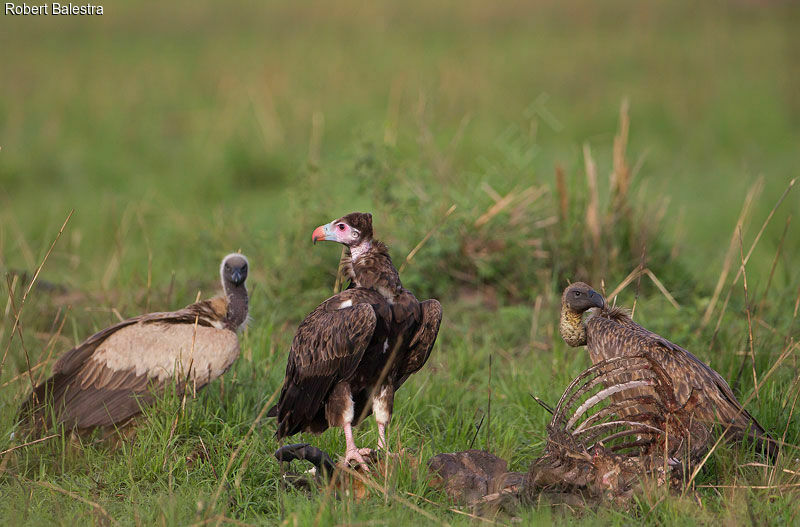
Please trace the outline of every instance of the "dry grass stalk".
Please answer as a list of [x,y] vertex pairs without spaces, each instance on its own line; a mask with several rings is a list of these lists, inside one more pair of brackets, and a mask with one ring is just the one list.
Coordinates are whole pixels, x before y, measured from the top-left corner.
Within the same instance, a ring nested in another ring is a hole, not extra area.
[[[33,377],[30,358],[27,348],[24,341],[21,324],[16,324],[15,327],[19,337],[20,345],[24,354],[26,362],[26,372],[30,380],[31,387],[34,391],[36,386]],[[16,320],[19,320],[20,314],[14,302],[14,292],[11,286],[11,277],[7,273],[6,277],[8,286],[10,305],[11,303],[11,308]],[[11,339],[14,334],[12,329]]]
[[644,270],[644,271],[653,282],[659,290],[676,310],[680,309],[680,306],[674,298],[662,283],[651,270],[648,268]]
[[502,198],[489,184],[485,182],[481,182],[480,188],[490,197],[491,197],[494,202],[499,202]]
[[[528,211],[528,207],[536,201],[549,190],[545,185],[540,187],[529,187],[520,194],[516,203],[510,213],[511,218],[509,223],[512,225],[519,225],[527,222],[530,218]],[[559,219],[555,216],[543,219],[534,223],[534,228],[541,228],[548,225],[557,223]]]
[[750,188],[747,193],[739,216],[734,229],[724,261],[722,269],[711,300],[706,309],[702,318],[698,331],[702,331],[710,321],[715,308],[731,267],[735,253],[737,232],[741,228],[750,212],[752,204],[763,188],[763,178],[759,178]]
[[56,437],[60,437],[60,434],[54,434],[19,445],[18,445],[0,452],[0,456],[4,456],[6,454],[16,450],[42,442],[43,442]]
[[569,201],[568,191],[566,183],[566,176],[564,168],[560,165],[557,165],[555,170],[556,174],[556,188],[559,200],[559,209],[561,221],[564,222],[567,220]]
[[[47,354],[46,358],[39,363],[41,366],[47,363],[51,360],[53,352],[55,348],[55,343],[61,336],[62,331],[67,318],[67,313],[64,314],[58,327],[54,333],[52,333],[45,347]],[[43,381],[45,374],[44,371],[37,379],[37,384]],[[55,319],[57,321],[58,312]]]
[[586,210],[585,222],[591,237],[592,246],[595,250],[599,249],[601,241],[601,228],[599,214],[599,198],[597,184],[597,172],[596,165],[592,157],[589,145],[585,142],[583,149],[587,182],[587,187],[589,195]]
[[111,524],[116,525],[119,523],[98,503],[73,492],[66,490],[59,486],[49,482],[43,481],[35,481],[34,483],[45,488],[65,495],[92,507],[95,511],[108,520]]
[[[798,178],[793,178],[779,199],[773,207],[762,225],[741,264],[728,292],[727,297],[715,328],[714,337],[719,329],[733,286],[735,286],[742,274],[744,266],[749,260],[755,248],[778,207],[781,205],[796,182]],[[715,290],[715,294],[704,315],[699,331],[704,328],[710,318],[715,303],[718,297],[730,266],[729,257],[735,241],[736,230],[741,228],[744,220],[741,214],[735,230],[723,270],[724,275],[721,275]],[[759,187],[758,192],[763,188],[763,177],[760,177],[755,184],[751,187],[751,191],[757,186]],[[749,191],[745,201],[747,203],[750,193]],[[710,345],[713,345],[714,339],[713,337]]]
[[[743,411],[755,396],[760,387],[764,385],[766,381],[777,369],[782,363],[800,343],[791,347],[787,347],[763,377],[760,386],[755,387],[753,393],[750,394],[741,405],[741,408],[736,416]],[[707,461],[726,436],[732,425],[728,425],[723,431],[718,438],[699,463],[696,465],[684,487],[684,493],[691,487],[693,482]],[[779,444],[783,445],[786,444],[782,442]]]
[[615,209],[625,212],[627,211],[626,202],[630,181],[630,170],[626,161],[626,149],[628,140],[630,120],[629,117],[629,101],[625,98],[621,103],[619,119],[619,133],[614,137],[613,148],[613,170],[610,177],[612,200]]
[[647,275],[653,282],[662,294],[675,309],[680,309],[680,306],[663,284],[649,268],[642,268],[642,263],[629,273],[626,277],[611,293],[606,296],[607,301],[615,305],[617,295],[636,279],[643,274]]
[[768,296],[769,292],[780,255],[782,251],[786,236],[792,219],[791,215],[787,216],[783,232],[779,241],[769,274],[768,281],[763,294],[762,301],[762,307]]
[[[711,339],[709,345],[709,350],[713,347],[725,313],[727,309],[728,303],[734,287],[738,281],[742,274],[744,265],[746,265],[767,226],[771,220],[775,212],[784,200],[796,182],[796,178],[791,180],[788,186],[782,195],[773,207],[761,227],[742,262],[736,275],[727,293]],[[704,325],[698,328],[698,333],[703,329]]]
[[407,256],[405,260],[397,272],[402,272],[405,268],[413,259],[417,253],[437,230],[442,226],[447,219],[456,209],[456,205],[452,204],[440,222],[431,229],[428,232],[423,238],[412,250]]
[[[797,402],[800,395],[800,390],[796,390],[794,398],[792,403],[784,430],[781,437],[781,443],[784,444],[788,433],[789,427],[792,422]],[[768,482],[771,485],[776,475],[777,468],[777,464],[773,465]],[[799,473],[788,471],[796,475],[800,475]],[[797,386],[800,379],[795,382],[795,386]],[[788,470],[783,469],[785,473]],[[789,392],[793,391],[793,389],[790,389]]]
[[642,265],[641,263],[635,268],[633,269],[613,291],[605,296],[607,301],[615,304],[617,295],[623,290],[635,279],[643,272]]
[[[15,312],[15,316],[8,342],[4,351],[3,359],[0,362],[0,376],[2,372],[14,335],[19,329],[19,321],[28,296],[37,280],[42,269],[54,248],[64,231],[70,219],[74,212],[72,208],[66,218],[49,248],[35,272],[23,295],[18,311],[13,302],[13,291],[9,288],[9,300],[12,308]],[[30,373],[30,360],[25,349],[27,364]],[[31,373],[30,375],[31,383],[35,387],[34,381]],[[20,338],[23,336],[19,330]]]
[[[3,315],[3,319],[9,316],[11,308],[11,302],[13,298],[13,294],[9,294],[6,302],[6,306]],[[15,274],[14,275],[11,282],[11,289],[16,290],[17,288],[17,283],[21,275]],[[6,327],[4,324],[0,329],[0,341],[4,340]],[[1,367],[0,371],[2,371]]]
[[407,495],[420,499],[432,505],[442,508],[454,513],[464,515],[477,520],[494,525],[498,524],[496,521],[474,514],[463,511],[455,508],[449,507],[433,501],[417,494],[410,492],[406,491]]
[[[40,369],[50,361],[54,347],[56,341],[60,335],[67,317],[66,314],[62,318],[60,324],[55,332],[50,337],[45,347],[48,352],[46,358],[42,360],[27,371],[18,374],[0,386],[5,387],[21,378],[29,372],[33,372]],[[37,386],[41,381],[43,376],[39,376],[35,383]],[[56,316],[56,321],[58,318],[58,313]]]
[[739,235],[740,256],[742,263],[742,269],[744,297],[745,303],[748,326],[748,337],[752,371],[754,382],[755,391],[757,399],[760,399],[758,392],[758,382],[755,363],[754,343],[751,312],[748,294],[748,289],[743,250],[743,245],[741,229],[740,228]]
[[476,227],[481,227],[487,223],[495,216],[501,212],[513,202],[518,193],[516,188],[515,188],[490,207],[485,213],[475,220],[474,225]]
[[345,262],[348,257],[347,249],[344,245],[341,251],[339,263],[338,264],[336,277],[333,289],[333,295],[338,294],[341,290],[341,288],[346,277],[344,276]]
[[772,490],[794,488],[800,487],[800,483],[788,483],[790,484],[774,485],[709,485],[711,484],[697,486],[698,488],[731,489],[740,489],[744,490],[749,489]]
[[793,187],[797,179],[798,178],[793,178],[779,199],[773,207],[765,220],[751,245],[745,258],[744,258],[735,278],[733,284],[737,284],[739,277],[744,273],[744,267],[749,260],[756,246],[775,213],[787,196]]

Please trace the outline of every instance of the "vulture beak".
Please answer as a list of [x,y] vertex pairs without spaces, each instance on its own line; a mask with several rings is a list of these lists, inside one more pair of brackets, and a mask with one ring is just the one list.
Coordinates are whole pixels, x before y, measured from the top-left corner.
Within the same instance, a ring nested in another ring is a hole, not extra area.
[[231,278],[232,282],[236,285],[240,285],[244,282],[246,278],[246,274],[244,273],[243,269],[234,269],[231,274]]
[[336,237],[333,225],[333,221],[331,223],[319,226],[313,231],[312,236],[312,242],[315,243],[318,241],[339,241]]
[[605,305],[605,301],[602,295],[593,290],[590,290],[589,295],[590,300],[593,302],[593,306],[603,309]]

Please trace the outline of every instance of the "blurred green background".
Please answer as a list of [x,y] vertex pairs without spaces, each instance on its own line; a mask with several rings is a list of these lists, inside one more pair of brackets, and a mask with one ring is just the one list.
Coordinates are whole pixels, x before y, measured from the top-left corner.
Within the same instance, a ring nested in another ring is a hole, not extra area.
[[[642,156],[640,177],[648,179],[647,196],[670,195],[670,216],[683,218],[688,258],[707,260],[707,247],[729,233],[748,185],[761,173],[767,178],[763,205],[768,211],[797,166],[800,137],[800,44],[797,34],[798,7],[792,2],[454,2],[450,3],[336,2],[175,2],[113,2],[101,17],[0,17],[0,45],[5,52],[0,69],[0,182],[2,186],[3,264],[30,267],[35,263],[20,246],[23,236],[36,255],[71,208],[77,209],[69,230],[82,238],[74,253],[82,257],[109,248],[122,212],[134,202],[153,218],[144,225],[162,257],[178,270],[210,252],[272,243],[293,224],[303,221],[303,230],[358,207],[381,211],[381,203],[359,190],[354,168],[366,145],[390,145],[403,160],[414,159],[439,178],[419,178],[419,192],[440,195],[442,178],[458,187],[444,189],[447,198],[478,209],[478,182],[488,181],[503,195],[522,179],[549,181],[558,162],[576,182],[583,183],[581,145],[589,141],[602,168],[609,155],[621,100],[630,99],[632,165]],[[518,170],[491,168],[520,130],[529,149]],[[232,240],[228,247],[196,247],[207,242],[189,230],[218,232],[217,241]],[[286,216],[286,202],[304,199],[310,207],[308,217]],[[302,184],[310,160],[320,171],[313,187]],[[77,265],[63,275],[88,277],[92,272]],[[541,106],[555,121],[541,120]],[[224,225],[232,216],[245,221]]]
[[[332,291],[340,248],[309,243],[313,228],[356,209],[373,212],[376,235],[388,243],[397,266],[428,232],[431,236],[402,272],[403,282],[421,297],[437,296],[445,307],[445,321],[432,361],[398,397],[402,442],[425,445],[425,455],[466,447],[484,406],[487,357],[495,355],[497,451],[521,471],[541,451],[546,417],[530,399],[528,390],[554,402],[571,377],[589,362],[584,352],[565,348],[555,331],[560,291],[568,279],[588,279],[611,290],[643,260],[682,306],[675,311],[647,278],[642,280],[636,319],[693,350],[727,377],[741,397],[753,393],[749,370],[737,376],[749,335],[745,306],[754,305],[755,348],[760,376],[796,338],[800,191],[793,189],[772,218],[748,265],[749,305],[739,282],[732,287],[740,246],[730,240],[748,190],[756,186],[753,206],[742,228],[744,253],[793,177],[800,160],[800,5],[791,1],[631,2],[616,1],[296,2],[146,1],[105,3],[103,17],[0,17],[0,269],[11,281],[18,301],[70,210],[75,211],[28,299],[21,319],[30,359],[10,334],[14,316],[6,299],[0,351],[11,350],[0,377],[1,429],[13,427],[14,408],[30,389],[24,373],[29,359],[43,375],[58,354],[121,316],[177,308],[215,292],[220,257],[239,248],[251,258],[252,324],[243,338],[243,355],[222,386],[205,391],[174,445],[153,424],[151,451],[134,449],[136,469],[102,449],[86,449],[91,466],[109,466],[109,487],[92,494],[117,517],[154,511],[144,522],[186,523],[194,517],[197,497],[212,494],[219,474],[264,401],[281,382],[286,353],[297,322]],[[277,483],[270,429],[259,434],[257,462],[239,467],[246,483],[217,512],[249,520],[278,521],[286,512],[263,487]],[[15,473],[59,484],[82,495],[91,484],[84,459],[71,459],[60,446],[27,450]],[[748,408],[777,435],[791,424],[786,398],[796,390],[796,350]],[[0,514],[32,510],[30,522],[63,517],[84,521],[85,507],[39,488],[34,506],[17,486]],[[629,105],[630,128],[625,157],[633,184],[620,210],[609,183],[623,100]],[[593,245],[587,215],[593,199],[585,171],[584,146],[596,160],[602,243]],[[622,524],[645,515],[654,523],[697,519],[694,503],[676,502],[652,516],[644,505],[632,516],[610,516]],[[702,499],[717,504],[701,518],[714,522],[720,512],[737,524],[753,511],[709,491]],[[706,477],[711,481],[765,483],[725,456]],[[794,520],[791,495],[775,502],[758,499],[759,517]],[[215,471],[204,464],[183,472],[194,437],[206,437]],[[732,267],[710,323],[701,323],[728,253]],[[369,508],[338,510],[352,521],[412,512],[385,511],[373,502]],[[113,488],[126,478],[150,481],[124,503]],[[334,430],[315,442],[334,451],[343,446]],[[511,203],[483,222],[478,219],[510,193]],[[292,503],[310,521],[322,506]],[[637,295],[632,284],[619,298],[628,307]],[[724,318],[719,313],[727,288],[733,292]],[[562,167],[566,189],[558,192],[556,167]],[[186,494],[173,501],[173,476]],[[0,450],[11,444],[4,433]]]

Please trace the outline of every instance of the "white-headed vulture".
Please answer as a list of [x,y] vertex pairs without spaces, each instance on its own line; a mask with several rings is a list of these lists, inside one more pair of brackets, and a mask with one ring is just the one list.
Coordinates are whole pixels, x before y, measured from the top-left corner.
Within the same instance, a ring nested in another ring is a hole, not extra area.
[[[685,406],[690,403],[693,418],[710,426],[717,424],[728,430],[726,436],[738,439],[749,437],[774,460],[779,448],[765,430],[739,403],[726,381],[714,370],[688,351],[634,322],[626,311],[620,308],[608,307],[602,296],[585,283],[577,282],[567,287],[563,293],[559,328],[561,336],[567,344],[573,347],[586,346],[593,364],[616,357],[644,355],[652,359],[662,367],[671,380],[677,403]],[[592,308],[598,308],[583,321],[583,313]],[[637,410],[644,413],[653,409],[645,405]],[[643,387],[642,394],[650,394],[649,388]]]
[[195,303],[177,311],[145,314],[122,321],[95,334],[63,355],[55,364],[53,375],[36,388],[20,410],[23,427],[35,432],[62,424],[79,430],[122,425],[141,412],[142,408],[151,404],[170,382],[196,391],[225,373],[239,355],[238,330],[246,324],[248,315],[248,295],[245,284],[248,272],[248,261],[244,255],[234,253],[225,257],[219,267],[224,295]]
[[372,215],[365,213],[352,213],[314,229],[313,242],[324,240],[341,243],[347,248],[344,268],[351,283],[349,288],[323,302],[302,321],[294,337],[289,353],[285,378],[279,401],[269,414],[278,418],[276,436],[280,439],[302,431],[321,433],[329,427],[343,427],[347,444],[344,462],[364,463],[363,453],[355,446],[351,428],[371,413],[375,414],[379,435],[378,448],[387,449],[385,431],[392,414],[394,394],[410,374],[419,370],[426,362],[436,339],[442,315],[441,304],[436,300],[419,301],[402,284],[385,245],[373,238]]

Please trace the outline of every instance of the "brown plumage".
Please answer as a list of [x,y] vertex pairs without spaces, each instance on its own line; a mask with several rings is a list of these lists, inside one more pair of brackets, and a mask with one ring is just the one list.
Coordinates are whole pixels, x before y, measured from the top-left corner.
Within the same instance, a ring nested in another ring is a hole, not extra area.
[[247,259],[241,254],[230,254],[223,259],[220,269],[224,295],[192,304],[178,311],[145,314],[118,323],[97,333],[66,353],[56,362],[52,376],[36,388],[18,412],[24,427],[35,434],[59,424],[79,429],[122,425],[141,412],[141,408],[152,403],[171,381],[181,386],[186,380],[192,389],[199,389],[223,374],[239,355],[237,330],[247,322],[248,297],[245,285],[248,269]]
[[[692,417],[709,427],[716,423],[728,429],[727,436],[739,439],[748,436],[755,440],[759,449],[764,449],[773,460],[777,453],[777,445],[758,422],[741,406],[727,383],[719,374],[688,351],[634,322],[625,310],[617,308],[609,308],[605,303],[602,296],[585,283],[579,282],[571,285],[564,291],[562,298],[561,319],[559,327],[563,339],[571,346],[586,346],[593,363],[616,357],[643,355],[657,362],[671,379],[676,401],[683,406],[693,395],[697,398],[692,410]],[[582,314],[592,308],[598,308],[595,313],[582,320]],[[651,394],[651,390],[642,387],[641,394]],[[653,411],[644,404],[639,411]]]
[[[699,459],[708,449],[708,428],[694,418],[693,412],[698,401],[698,390],[682,404],[675,399],[673,380],[650,354],[617,357],[599,361],[576,377],[567,388],[553,411],[553,417],[547,427],[547,440],[544,455],[532,462],[526,475],[523,495],[527,500],[536,501],[555,492],[567,498],[579,498],[587,501],[608,500],[627,505],[636,491],[641,489],[645,479],[652,479],[656,485],[668,484],[675,488],[682,488],[684,472],[680,466],[680,459]],[[640,390],[644,387],[649,388],[646,394]]]
[[386,448],[385,429],[391,418],[394,394],[407,378],[425,364],[435,342],[442,316],[441,306],[437,300],[418,301],[410,291],[404,289],[385,245],[372,237],[372,223],[370,214],[353,213],[315,229],[312,239],[334,241],[344,244],[348,249],[345,264],[346,273],[351,282],[350,288],[328,299],[311,312],[299,326],[290,349],[284,383],[279,402],[268,414],[279,418],[276,435],[279,439],[303,431],[320,433],[333,425],[344,429],[347,445],[346,461],[365,462],[352,437],[352,428],[374,411],[378,425],[380,448]]

